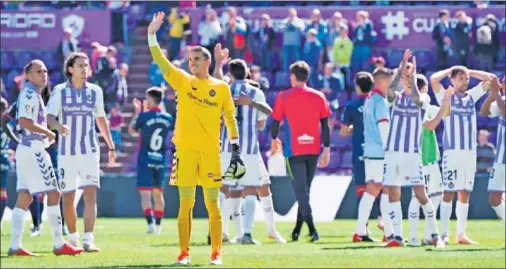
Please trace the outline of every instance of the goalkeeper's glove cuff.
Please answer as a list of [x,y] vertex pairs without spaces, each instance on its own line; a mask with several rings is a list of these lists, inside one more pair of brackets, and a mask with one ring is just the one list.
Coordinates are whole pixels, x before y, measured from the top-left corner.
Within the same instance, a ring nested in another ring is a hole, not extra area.
[[238,143],[231,143],[232,148],[232,152],[234,152],[239,153],[240,151],[240,147]]
[[156,34],[149,34],[148,32],[148,43],[149,47],[154,47],[158,46],[158,44]]

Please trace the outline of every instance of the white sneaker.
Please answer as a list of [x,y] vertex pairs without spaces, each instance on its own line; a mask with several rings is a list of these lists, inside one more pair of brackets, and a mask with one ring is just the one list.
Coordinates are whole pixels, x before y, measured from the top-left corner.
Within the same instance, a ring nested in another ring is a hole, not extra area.
[[416,247],[421,246],[420,242],[419,242],[418,238],[411,238],[408,243],[407,245],[412,247]]
[[155,228],[155,233],[158,235],[160,235],[162,230],[160,225],[156,225]]
[[243,242],[242,241],[242,236],[238,236],[234,237],[231,241],[230,239],[230,243],[234,244],[239,243]]
[[40,227],[32,227],[30,236],[33,237],[40,236]]
[[286,240],[276,231],[270,231],[269,233],[268,231],[267,237],[270,239],[272,239],[276,241],[281,244],[285,244],[286,242]]
[[148,225],[147,233],[150,234],[156,233],[155,232],[155,228],[153,224],[149,224],[151,225]]
[[210,264],[213,265],[222,265],[223,263],[221,257],[222,256],[218,253],[214,253],[211,255],[211,259]]
[[94,243],[93,241],[84,241],[83,239],[83,248],[85,252],[99,252],[100,250]]
[[[433,244],[432,239],[428,239],[424,238],[426,239],[422,239],[422,246],[434,245]],[[443,243],[445,242],[441,239],[441,240]]]

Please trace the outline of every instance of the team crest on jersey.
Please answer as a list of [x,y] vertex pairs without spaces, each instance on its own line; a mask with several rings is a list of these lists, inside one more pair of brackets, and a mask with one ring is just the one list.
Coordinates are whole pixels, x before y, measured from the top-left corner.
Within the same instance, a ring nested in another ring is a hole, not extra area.
[[92,101],[92,97],[89,93],[86,97],[87,101],[90,102]]
[[209,95],[212,97],[214,97],[216,94],[215,90],[213,89],[212,88],[209,92]]

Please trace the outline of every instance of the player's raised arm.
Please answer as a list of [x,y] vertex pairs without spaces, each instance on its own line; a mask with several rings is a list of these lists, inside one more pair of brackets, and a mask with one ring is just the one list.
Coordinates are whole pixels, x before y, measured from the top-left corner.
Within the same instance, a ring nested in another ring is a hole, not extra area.
[[395,91],[399,90],[400,85],[400,81],[402,76],[402,73],[405,68],[408,61],[411,56],[411,51],[407,48],[404,53],[403,58],[400,64],[400,66],[396,71],[386,94],[389,102],[393,102],[393,101],[395,97]]
[[[9,126],[9,121],[14,118],[15,118],[15,113],[16,109],[14,105],[12,105],[4,115],[2,115],[0,120],[1,122],[1,127],[3,132],[5,132],[8,137],[17,144],[19,143],[19,140],[15,134],[14,130]],[[4,99],[2,98],[2,100],[6,100]]]
[[158,31],[164,20],[165,14],[164,12],[158,12],[152,16],[154,17],[148,27],[148,43],[153,60],[159,67],[161,70],[168,83],[177,91],[179,87],[175,87],[174,83],[175,84],[180,83],[178,80],[180,74],[184,72],[173,65],[163,54],[159,45],[157,41],[156,32]]
[[445,97],[443,99],[441,103],[441,106],[438,111],[436,115],[433,119],[427,121],[422,125],[426,128],[430,130],[435,130],[441,121],[444,117],[448,116],[450,108],[451,108],[451,97],[452,97],[454,93],[454,89],[450,86],[445,93]]
[[441,89],[441,86],[440,81],[451,74],[452,70],[452,68],[447,68],[449,69],[442,70],[435,73],[431,75],[430,79],[430,83],[432,88],[435,93],[439,93]]
[[485,101],[482,105],[480,109],[480,115],[485,117],[488,116],[495,117],[500,114],[505,115],[505,105],[503,101],[499,92],[500,87],[497,76],[490,81],[490,89],[489,94]]
[[213,73],[213,77],[218,78],[216,79],[224,80],[224,76],[223,71],[222,69],[224,64],[225,64],[230,60],[229,56],[229,52],[228,48],[222,49],[221,45],[222,44],[218,43],[215,46],[214,51],[215,63],[215,67]]
[[132,102],[134,106],[134,113],[135,113],[129,126],[128,129],[129,134],[133,136],[134,135],[138,132],[137,131],[140,127],[139,114],[141,113],[142,109],[142,105],[141,101],[136,98],[134,98],[133,102]]

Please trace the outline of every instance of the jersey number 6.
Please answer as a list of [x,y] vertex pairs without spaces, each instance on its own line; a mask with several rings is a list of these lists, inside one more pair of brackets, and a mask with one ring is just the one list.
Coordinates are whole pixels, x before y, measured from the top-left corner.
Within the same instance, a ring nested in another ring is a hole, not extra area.
[[151,150],[156,151],[160,150],[161,146],[162,148],[163,141],[163,137],[159,135],[162,131],[162,128],[157,128],[153,133],[150,140],[150,146]]

